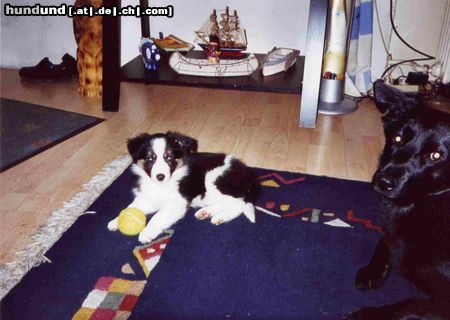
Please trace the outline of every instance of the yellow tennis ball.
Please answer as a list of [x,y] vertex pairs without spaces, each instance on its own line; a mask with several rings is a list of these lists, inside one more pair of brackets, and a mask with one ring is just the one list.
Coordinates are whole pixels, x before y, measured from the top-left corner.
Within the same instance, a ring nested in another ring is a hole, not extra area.
[[118,218],[118,225],[119,231],[125,235],[130,236],[134,236],[140,233],[144,228],[146,224],[146,217],[144,213],[140,210],[136,208],[126,208],[121,211]]

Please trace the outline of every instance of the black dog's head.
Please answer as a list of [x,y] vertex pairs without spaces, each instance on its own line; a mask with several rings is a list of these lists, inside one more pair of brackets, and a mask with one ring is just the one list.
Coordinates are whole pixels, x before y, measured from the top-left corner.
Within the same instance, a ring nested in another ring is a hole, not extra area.
[[196,139],[175,132],[151,134],[143,133],[135,137],[128,140],[127,146],[134,163],[140,167],[146,172],[148,176],[156,182],[163,183],[169,181],[173,172],[182,162],[182,158],[187,154],[197,152],[198,144]]
[[423,197],[443,192],[450,188],[450,115],[427,108],[421,106],[420,102],[413,97],[387,85],[378,80],[374,85],[374,94],[377,107],[383,114],[383,120],[386,142],[383,152],[380,158],[379,167],[373,177],[372,183],[377,191],[386,197],[405,204],[413,203]]

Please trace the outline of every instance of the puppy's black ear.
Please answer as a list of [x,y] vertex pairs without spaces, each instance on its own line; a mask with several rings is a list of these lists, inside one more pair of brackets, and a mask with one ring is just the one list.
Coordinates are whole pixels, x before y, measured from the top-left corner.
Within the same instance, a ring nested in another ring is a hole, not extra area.
[[384,114],[382,118],[385,123],[395,122],[403,120],[414,116],[416,110],[418,106],[418,102],[415,97],[390,86],[386,84],[381,80],[377,80],[373,86],[375,103],[380,112]]
[[171,131],[167,132],[167,137],[168,141],[171,146],[175,151],[177,157],[181,157],[185,154],[193,153],[197,152],[198,148],[198,141],[195,139],[179,133],[177,132],[169,132]]
[[141,158],[142,148],[142,147],[148,140],[150,136],[148,133],[142,133],[137,136],[133,138],[129,139],[128,138],[127,145],[128,151],[132,158],[134,163],[135,162]]

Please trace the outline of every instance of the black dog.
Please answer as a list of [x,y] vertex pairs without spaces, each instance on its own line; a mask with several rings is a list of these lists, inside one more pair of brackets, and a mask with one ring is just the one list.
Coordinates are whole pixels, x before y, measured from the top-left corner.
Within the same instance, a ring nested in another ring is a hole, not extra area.
[[379,320],[398,319],[450,319],[450,115],[423,107],[416,99],[379,81],[374,84],[375,101],[379,110],[384,113],[383,120],[386,139],[386,144],[379,163],[379,167],[373,177],[372,185],[381,196],[380,216],[384,232],[368,265],[357,272],[355,286],[359,291],[380,288],[393,268],[425,294],[428,298],[416,297],[388,305],[376,307],[365,307],[347,316],[346,319],[375,319]]

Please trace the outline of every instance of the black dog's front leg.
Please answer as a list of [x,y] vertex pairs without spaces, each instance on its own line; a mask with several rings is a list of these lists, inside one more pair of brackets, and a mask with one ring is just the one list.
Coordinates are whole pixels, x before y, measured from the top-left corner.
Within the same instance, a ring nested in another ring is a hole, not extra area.
[[389,249],[383,238],[379,242],[368,265],[360,269],[357,273],[355,281],[355,289],[363,291],[371,289],[376,289],[382,286],[388,275],[390,270],[390,254]]

